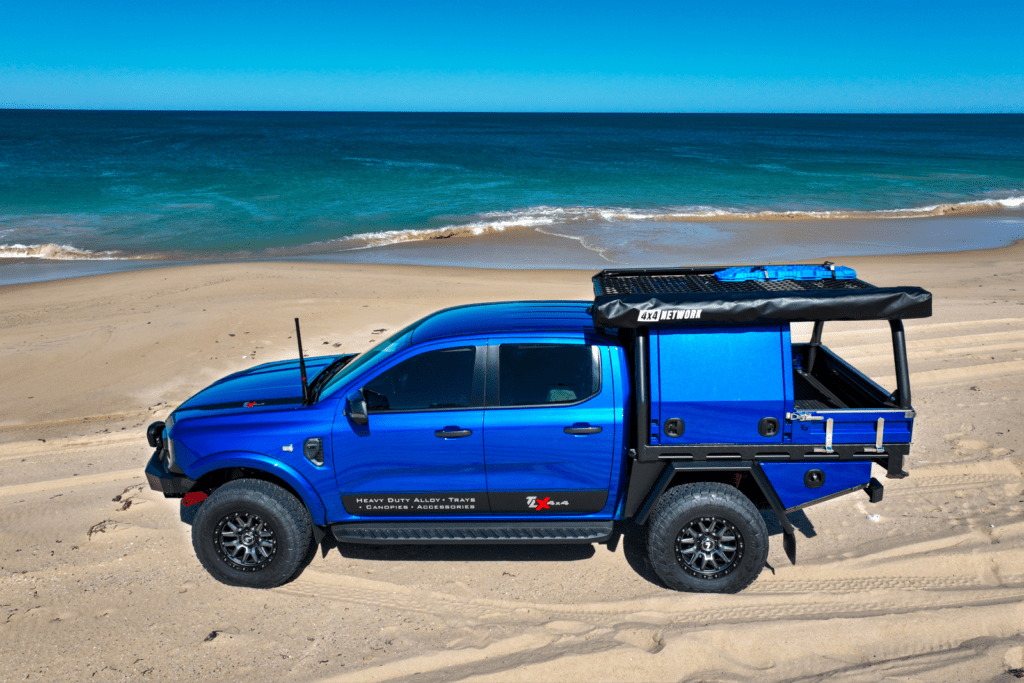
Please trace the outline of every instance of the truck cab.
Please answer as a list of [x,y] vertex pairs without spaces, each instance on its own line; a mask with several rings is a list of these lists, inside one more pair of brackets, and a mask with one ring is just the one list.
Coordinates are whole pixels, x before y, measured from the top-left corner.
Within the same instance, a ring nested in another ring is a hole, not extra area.
[[[145,471],[152,487],[194,509],[193,547],[206,569],[225,583],[255,587],[277,586],[294,576],[311,545],[330,532],[339,543],[604,543],[622,533],[645,534],[654,567],[668,586],[681,590],[734,593],[756,579],[768,554],[767,529],[757,507],[773,509],[783,527],[787,552],[795,562],[795,538],[787,513],[857,489],[880,501],[883,487],[871,474],[873,464],[900,478],[914,427],[901,319],[930,314],[930,294],[916,288],[875,288],[828,265],[770,274],[766,267],[605,271],[594,276],[594,301],[503,302],[445,309],[419,320],[363,354],[308,359],[308,387],[304,360],[264,365],[226,377],[182,404],[165,422],[151,425],[148,438],[156,449]],[[883,318],[890,320],[898,382],[896,392],[884,390],[820,343],[825,320]],[[809,343],[792,344],[789,325],[795,320],[815,321]]]

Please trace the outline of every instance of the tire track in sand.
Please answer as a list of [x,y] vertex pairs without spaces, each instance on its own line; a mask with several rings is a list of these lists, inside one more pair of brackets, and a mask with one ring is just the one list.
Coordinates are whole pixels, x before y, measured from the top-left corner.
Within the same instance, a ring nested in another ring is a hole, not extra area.
[[[742,594],[729,599],[729,605],[716,605],[710,609],[700,609],[694,602],[707,604],[708,597],[672,593],[668,595],[615,602],[568,604],[524,602],[464,597],[340,574],[329,574],[307,570],[293,582],[275,590],[280,593],[370,606],[494,622],[541,622],[562,617],[585,621],[591,616],[607,623],[610,616],[616,623],[647,623],[685,625],[886,614],[961,606],[1001,604],[1024,600],[1024,585],[987,586],[975,576],[909,577],[864,577],[801,581],[758,581]],[[830,597],[826,600],[820,599],[823,593]]]
[[[1024,597],[1024,585],[995,589],[979,585],[975,577],[867,577],[813,581],[759,582],[739,596],[707,596],[681,594],[608,603],[557,605],[468,598],[350,576],[308,572],[276,592],[394,609],[404,612],[424,612],[456,623],[495,626],[519,634],[478,647],[458,647],[355,670],[326,680],[369,682],[431,680],[430,674],[445,671],[445,680],[493,676],[495,681],[505,680],[511,670],[524,666],[546,669],[549,664],[561,661],[565,669],[587,678],[603,670],[601,664],[585,658],[610,658],[628,669],[635,658],[654,655],[673,668],[686,659],[671,651],[674,642],[716,630],[726,635],[736,628],[761,630],[773,622],[786,632],[795,629],[817,631],[816,621],[834,624],[837,619],[882,619],[881,627],[895,614],[906,614],[910,620],[926,621],[946,610],[982,609],[1013,610]],[[622,677],[621,670],[614,680],[651,680],[636,670],[632,676]],[[925,652],[935,650],[930,640],[919,647]],[[585,661],[589,666],[583,670],[576,668]]]
[[[66,439],[53,439],[46,441],[24,441],[0,444],[0,462],[33,457],[71,455],[96,451],[108,448],[126,447],[139,448],[145,444],[145,436],[140,437],[134,433],[130,435],[121,435],[105,437]],[[151,447],[145,446],[147,450]]]
[[116,481],[143,480],[144,476],[140,467],[91,475],[77,476],[9,486],[0,487],[0,497],[6,497],[22,495],[27,495],[54,490],[69,489]]

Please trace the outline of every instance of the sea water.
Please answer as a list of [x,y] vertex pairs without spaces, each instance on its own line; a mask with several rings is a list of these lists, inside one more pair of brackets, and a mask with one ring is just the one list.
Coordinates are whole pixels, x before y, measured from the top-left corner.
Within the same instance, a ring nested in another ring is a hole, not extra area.
[[[979,248],[1003,245],[1024,235],[1024,115],[746,115],[222,112],[140,112],[0,110],[0,282],[10,282],[14,262],[43,279],[54,276],[53,261],[119,261],[118,270],[149,262],[283,258],[526,267],[752,262],[801,258],[801,254],[863,254]],[[515,246],[489,249],[488,236],[515,236]]]

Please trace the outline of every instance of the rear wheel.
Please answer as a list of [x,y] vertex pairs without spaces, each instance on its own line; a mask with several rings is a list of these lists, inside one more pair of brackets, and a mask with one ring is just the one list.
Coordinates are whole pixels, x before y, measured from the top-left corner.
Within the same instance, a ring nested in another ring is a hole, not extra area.
[[304,505],[290,493],[276,484],[259,480],[243,479],[229,482],[212,493],[199,509],[192,527],[193,544],[197,557],[214,578],[228,585],[258,588],[272,588],[287,582],[298,570],[310,546],[312,534],[312,521]]
[[763,519],[753,504],[735,488],[721,483],[699,482],[684,485],[671,489],[660,498],[651,514],[647,536],[648,554],[659,577],[672,588],[686,591],[732,593],[740,591],[756,579],[764,565],[768,555],[768,533]]

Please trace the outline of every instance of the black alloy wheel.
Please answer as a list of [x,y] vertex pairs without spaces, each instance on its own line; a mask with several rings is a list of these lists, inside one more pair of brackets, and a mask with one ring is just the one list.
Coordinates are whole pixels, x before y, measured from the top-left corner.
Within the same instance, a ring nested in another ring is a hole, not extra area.
[[272,527],[257,515],[251,513],[235,512],[224,516],[218,524],[214,532],[218,555],[229,565],[242,571],[258,571],[268,566],[273,560],[276,554],[277,537]]
[[744,549],[744,540],[742,535],[732,523],[720,517],[700,517],[692,521],[681,529],[676,540],[676,560],[687,573],[700,579],[712,579],[724,576],[737,568],[742,560]]

